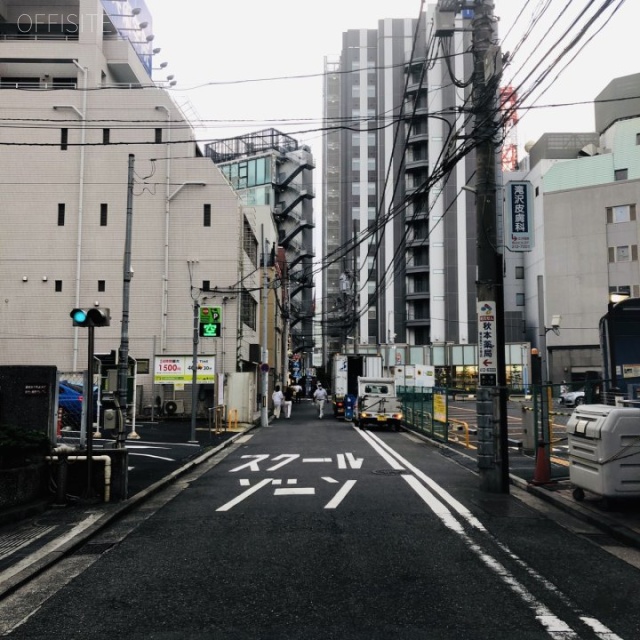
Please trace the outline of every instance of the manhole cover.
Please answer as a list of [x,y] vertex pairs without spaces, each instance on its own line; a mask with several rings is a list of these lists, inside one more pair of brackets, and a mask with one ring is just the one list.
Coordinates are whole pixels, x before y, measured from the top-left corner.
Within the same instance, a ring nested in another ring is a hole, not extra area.
[[407,470],[403,469],[398,470],[394,469],[383,469],[379,470],[375,470],[371,473],[378,475],[391,476],[398,476],[403,474],[408,473]]

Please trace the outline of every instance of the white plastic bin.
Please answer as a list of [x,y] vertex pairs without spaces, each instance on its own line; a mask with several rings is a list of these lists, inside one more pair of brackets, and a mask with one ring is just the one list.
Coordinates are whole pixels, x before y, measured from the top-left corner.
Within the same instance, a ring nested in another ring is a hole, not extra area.
[[640,496],[640,408],[632,408],[603,405],[581,405],[575,409],[567,424],[570,471],[570,480],[574,488],[573,495],[576,500],[583,500],[584,489],[607,498]]

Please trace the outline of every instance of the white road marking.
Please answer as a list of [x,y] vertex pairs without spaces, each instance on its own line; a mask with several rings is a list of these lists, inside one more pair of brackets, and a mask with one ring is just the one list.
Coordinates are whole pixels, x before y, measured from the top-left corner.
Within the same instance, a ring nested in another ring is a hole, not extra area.
[[274,479],[272,483],[274,485],[280,485],[282,484],[282,480],[280,479]]
[[274,495],[315,495],[315,488],[311,487],[307,488],[279,488],[274,491]]
[[250,486],[250,480],[248,479],[242,479],[239,481],[240,485],[241,486]]
[[262,480],[254,486],[249,489],[238,496],[217,509],[216,511],[227,511],[229,510],[260,489],[266,485],[272,482],[272,478],[267,478]]
[[433,480],[405,459],[376,435],[358,430],[362,437],[388,461],[388,453],[404,463],[406,468],[412,471],[416,476],[402,476],[405,480],[432,509],[445,525],[462,537],[470,548],[488,566],[497,573],[510,588],[515,591],[532,610],[549,635],[556,640],[568,640],[579,637],[568,625],[540,603],[496,560],[484,552],[480,546],[471,539],[449,509],[418,481],[419,478],[453,507],[466,522],[489,537],[513,560],[541,585],[550,591],[577,614],[584,623],[591,627],[601,640],[623,640],[596,619],[583,614],[566,595],[561,592],[556,586],[534,570],[488,531],[469,510]]
[[356,483],[356,480],[348,480],[340,489],[332,499],[325,505],[324,509],[335,509],[339,505]]
[[260,462],[269,458],[269,454],[263,454],[261,455],[245,455],[241,456],[243,459],[252,458],[254,459],[250,462],[249,462],[231,470],[230,473],[236,472],[243,469],[247,468],[251,471],[259,471],[259,464]]
[[303,458],[302,461],[304,463],[321,463],[332,462],[332,458]]
[[329,483],[338,483],[338,480],[336,480],[330,477],[322,477],[321,479]]
[[172,458],[164,457],[150,454],[140,453],[133,453],[130,455],[140,457],[144,457],[171,462],[175,462],[176,460]]
[[284,461],[267,469],[268,472],[274,471],[290,463],[301,456],[298,454],[282,454],[273,458],[274,461],[278,460],[282,460]]
[[364,458],[355,458],[353,454],[349,453],[346,453],[347,460],[352,469],[360,469],[362,466]]
[[343,454],[337,454],[338,468],[341,469],[347,469],[345,455]]
[[293,485],[298,483],[297,479],[289,479],[287,480],[287,484]]

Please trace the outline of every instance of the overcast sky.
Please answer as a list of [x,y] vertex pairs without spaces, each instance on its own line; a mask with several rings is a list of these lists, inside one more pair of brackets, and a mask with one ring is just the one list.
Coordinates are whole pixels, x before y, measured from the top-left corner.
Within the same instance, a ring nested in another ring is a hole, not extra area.
[[[165,71],[155,72],[156,79],[172,73],[178,82],[175,95],[179,101],[187,97],[202,120],[208,121],[209,130],[199,132],[199,138],[228,137],[272,126],[288,132],[301,131],[296,137],[311,146],[316,158],[321,154],[321,136],[312,130],[321,126],[323,61],[325,56],[336,57],[340,53],[342,33],[349,29],[377,27],[377,20],[384,18],[417,18],[421,7],[421,0],[329,0],[301,2],[297,0],[237,0],[229,2],[221,0],[146,0],[154,20],[155,45],[163,48],[156,61],[169,63]],[[545,83],[553,86],[534,104],[545,105],[584,102],[588,104],[523,111],[517,133],[519,146],[550,131],[591,131],[594,127],[592,100],[615,77],[640,72],[640,60],[634,52],[640,20],[640,0],[615,0],[613,7],[622,2],[621,8],[601,32],[592,39],[556,81],[554,72]],[[505,78],[524,77],[527,63],[540,60],[544,52],[551,50],[557,55],[562,48],[553,46],[568,17],[561,18],[561,10],[569,4],[571,18],[590,3],[586,0],[495,0],[495,14],[499,19],[499,34],[504,39],[502,51],[515,51],[534,15],[546,4],[550,7],[505,72]],[[248,82],[252,79],[282,77],[288,79]],[[541,67],[549,66],[556,56],[550,54]],[[595,0],[594,6],[599,7],[606,0]],[[515,21],[523,6],[524,16]],[[597,25],[602,26],[606,20],[598,19]],[[302,75],[313,75],[309,78],[294,78]]]

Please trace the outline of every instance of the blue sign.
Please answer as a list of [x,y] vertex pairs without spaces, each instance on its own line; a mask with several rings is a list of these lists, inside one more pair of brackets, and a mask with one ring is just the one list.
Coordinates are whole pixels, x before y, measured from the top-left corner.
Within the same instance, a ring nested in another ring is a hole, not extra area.
[[505,230],[505,243],[508,249],[514,252],[530,252],[534,246],[533,227],[533,186],[529,181],[523,182],[507,182],[506,189]]

